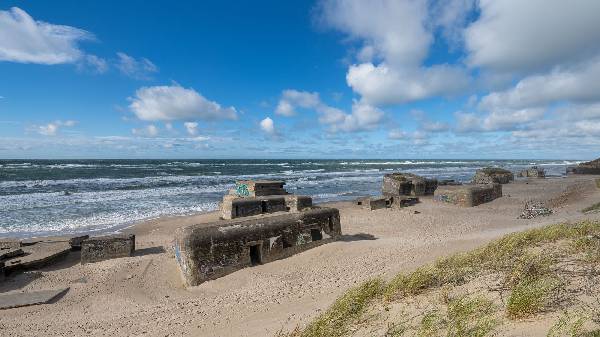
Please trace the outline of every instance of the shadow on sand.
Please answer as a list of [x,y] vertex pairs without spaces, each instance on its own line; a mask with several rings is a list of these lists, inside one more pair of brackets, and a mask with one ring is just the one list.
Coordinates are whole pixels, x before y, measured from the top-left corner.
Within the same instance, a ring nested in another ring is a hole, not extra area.
[[378,238],[371,234],[367,233],[359,233],[355,234],[351,234],[353,235],[346,234],[342,235],[338,240],[338,241],[349,242],[357,241],[370,240],[378,240],[376,239]]

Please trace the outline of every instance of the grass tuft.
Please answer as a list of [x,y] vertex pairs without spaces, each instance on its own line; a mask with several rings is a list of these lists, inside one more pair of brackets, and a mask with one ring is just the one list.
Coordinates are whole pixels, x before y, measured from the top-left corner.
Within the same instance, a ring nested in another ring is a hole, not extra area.
[[511,292],[507,302],[506,312],[509,317],[515,319],[525,318],[538,313],[545,309],[553,295],[555,295],[561,287],[561,282],[555,278],[551,277],[543,277],[541,278],[525,279],[515,285]]
[[371,301],[382,294],[384,282],[380,279],[374,279],[365,282],[357,287],[351,289],[341,297],[337,299],[333,305],[324,313],[317,317],[317,319],[308,325],[304,331],[297,335],[303,337],[333,337],[347,335],[348,324],[360,316]]

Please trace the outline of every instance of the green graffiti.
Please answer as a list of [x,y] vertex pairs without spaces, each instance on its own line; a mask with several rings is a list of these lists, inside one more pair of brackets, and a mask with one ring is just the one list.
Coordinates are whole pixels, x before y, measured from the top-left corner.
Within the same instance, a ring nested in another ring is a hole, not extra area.
[[250,192],[249,194],[248,186],[245,184],[238,184],[236,187],[236,194],[239,196],[249,196]]

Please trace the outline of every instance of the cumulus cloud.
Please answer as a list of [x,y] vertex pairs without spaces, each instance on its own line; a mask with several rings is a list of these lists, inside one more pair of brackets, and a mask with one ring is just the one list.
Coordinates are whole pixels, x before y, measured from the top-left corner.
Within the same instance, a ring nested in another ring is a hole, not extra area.
[[259,124],[262,131],[271,136],[275,136],[276,132],[273,120],[269,117],[267,117],[262,120],[261,120]]
[[482,98],[480,104],[480,108],[487,110],[493,110],[499,108],[508,108],[517,109],[535,106],[544,106],[556,102],[563,101],[567,101],[575,103],[587,102],[600,100],[600,58],[599,57],[587,62],[566,68],[562,67],[557,67],[550,72],[545,74],[528,76],[519,81],[514,87],[504,91],[490,93]]
[[[328,105],[322,102],[318,93],[289,89],[283,91],[276,112],[282,115],[290,116],[296,114],[295,107],[315,110],[319,115],[319,122],[330,126],[331,131],[353,132],[356,131],[373,130],[379,125],[384,115],[383,111],[363,101],[354,101],[351,113],[347,113],[340,109]],[[282,113],[281,107],[286,107],[282,110],[286,113]]]
[[457,121],[457,131],[462,132],[491,131],[509,131],[526,128],[533,122],[538,122],[544,117],[545,109],[539,108],[525,108],[527,109],[509,110],[504,111],[500,110],[494,111],[481,117],[476,114],[460,112],[455,113],[455,117]]
[[64,121],[58,120],[57,121],[51,122],[47,124],[41,125],[37,125],[33,127],[33,131],[34,131],[41,135],[48,136],[54,136],[58,133],[61,128],[66,127],[74,127],[78,122],[71,120]]
[[434,30],[440,26],[449,38],[459,36],[459,28],[466,20],[466,16],[474,1],[454,0],[435,7],[427,1],[397,0],[361,1],[324,0],[319,8],[320,17],[323,23],[347,34],[352,38],[361,42],[362,46],[356,58],[362,63],[349,66],[346,77],[347,83],[356,92],[360,94],[365,102],[376,105],[401,103],[424,99],[436,95],[453,95],[465,89],[470,81],[469,76],[463,66],[445,64],[423,65],[434,39]]
[[54,64],[75,63],[81,60],[85,54],[78,46],[81,41],[94,39],[92,34],[84,30],[69,26],[52,24],[34,20],[29,14],[17,7],[14,7],[7,11],[0,11],[0,61],[5,61],[23,63],[33,63],[50,65]]
[[129,77],[136,79],[142,80],[146,80],[150,79],[152,74],[158,72],[158,67],[153,63],[149,60],[145,58],[136,59],[122,52],[118,52],[117,55],[118,58],[116,66],[119,71],[123,74]]
[[198,123],[194,122],[185,122],[184,125],[188,134],[194,136],[192,135],[196,135],[198,131]]
[[146,137],[156,137],[159,133],[159,129],[154,125],[150,124],[142,128],[135,128],[131,130],[133,135],[137,136]]
[[479,0],[480,18],[466,29],[465,34],[466,47],[469,53],[468,60],[472,66],[482,67],[501,72],[528,72],[551,68],[556,65],[581,60],[600,51],[600,21],[596,18],[600,10],[600,2],[583,0],[568,1],[554,0],[509,0],[505,1]]
[[184,88],[178,85],[173,85],[169,86],[163,86],[143,87],[137,90],[134,97],[129,97],[130,103],[129,108],[140,120],[153,121],[161,120],[165,121],[174,120],[197,119],[209,120],[228,119],[232,120],[237,119],[237,110],[233,107],[223,107],[219,104],[206,98],[192,88]]

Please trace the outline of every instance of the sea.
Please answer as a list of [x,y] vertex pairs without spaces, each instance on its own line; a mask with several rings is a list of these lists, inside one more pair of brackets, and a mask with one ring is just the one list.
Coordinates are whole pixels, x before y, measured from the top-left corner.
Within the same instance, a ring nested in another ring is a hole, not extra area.
[[315,202],[350,200],[363,196],[379,194],[383,175],[395,171],[409,172],[424,176],[468,182],[478,168],[489,166],[502,167],[516,172],[534,164],[546,169],[547,175],[560,177],[565,175],[566,167],[581,162],[576,160],[403,160],[0,160],[0,237],[33,237],[70,234],[115,232],[138,222],[159,217],[187,215],[217,210],[223,195],[240,179],[274,179],[286,181],[286,189],[291,193],[312,196]]

